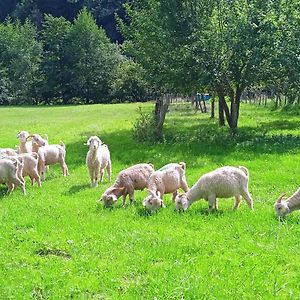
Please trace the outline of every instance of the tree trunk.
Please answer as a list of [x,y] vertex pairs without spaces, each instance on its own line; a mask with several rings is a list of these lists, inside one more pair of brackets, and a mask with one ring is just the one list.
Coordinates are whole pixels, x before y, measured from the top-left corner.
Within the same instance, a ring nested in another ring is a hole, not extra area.
[[219,114],[219,126],[225,126],[225,122],[224,113],[222,101],[221,102],[220,97],[218,102]]
[[209,117],[214,118],[215,116],[215,99],[213,98],[211,102],[211,116]]
[[156,100],[154,113],[155,117],[156,128],[155,129],[155,137],[157,140],[161,140],[163,136],[163,126],[165,119],[166,114],[168,110],[171,99],[171,95],[170,94],[166,94],[157,98]]

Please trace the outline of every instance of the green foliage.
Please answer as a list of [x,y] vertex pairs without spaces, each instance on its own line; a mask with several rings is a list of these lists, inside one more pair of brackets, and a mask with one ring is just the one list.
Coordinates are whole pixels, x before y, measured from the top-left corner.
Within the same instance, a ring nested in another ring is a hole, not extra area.
[[137,64],[130,60],[127,60],[124,56],[124,59],[117,67],[114,72],[111,86],[111,90],[112,96],[117,102],[126,102],[146,101],[149,93],[149,85],[144,78],[145,76],[143,69]]
[[[166,143],[151,145],[135,142],[131,135],[132,119],[138,115],[138,106],[147,112],[151,111],[152,104],[129,104],[53,107],[0,108],[0,128],[6,128],[1,133],[1,147],[15,147],[17,130],[26,129],[32,132],[48,133],[50,143],[65,142],[70,176],[63,178],[59,166],[51,166],[42,187],[32,186],[26,178],[28,196],[24,197],[17,188],[10,197],[5,195],[6,188],[0,185],[0,299],[15,299],[45,298],[54,299],[183,299],[275,299],[299,298],[299,250],[300,216],[298,211],[291,214],[285,222],[280,222],[274,217],[273,203],[281,193],[286,192],[290,195],[298,188],[300,150],[299,145],[300,128],[299,113],[275,111],[270,112],[268,108],[242,104],[243,113],[240,120],[240,135],[232,139],[227,128],[221,128],[207,115],[195,113],[189,105],[171,105],[166,121]],[[120,200],[112,210],[105,210],[95,202],[110,184],[105,177],[103,183],[96,189],[90,188],[85,158],[88,149],[84,144],[89,136],[97,133],[110,148],[113,166],[113,181],[122,169],[139,162],[152,162],[157,169],[170,162],[186,161],[187,167],[186,176],[190,187],[202,174],[224,165],[246,165],[250,173],[249,189],[253,196],[255,210],[251,213],[243,200],[238,211],[231,211],[233,199],[220,200],[220,212],[207,214],[207,202],[202,200],[193,204],[187,213],[176,213],[170,195],[164,196],[167,208],[152,215],[144,214],[141,202],[148,192],[136,191],[136,205],[122,208]]]
[[10,20],[5,23],[0,24],[0,71],[1,75],[0,86],[0,104],[14,104],[31,103],[37,98],[36,87],[39,83],[41,79],[40,77],[39,66],[41,59],[42,49],[42,45],[36,38],[37,33],[35,27],[29,22],[25,22],[24,26],[19,23],[12,23]]
[[73,92],[73,97],[80,97],[83,95],[86,103],[104,102],[108,102],[107,96],[109,93],[109,85],[113,70],[116,66],[119,58],[116,47],[113,46],[107,37],[104,30],[98,27],[90,12],[85,9],[83,9],[76,18],[69,34],[67,48],[69,59],[68,65],[71,76],[70,86]]
[[142,111],[141,107],[140,106],[138,116],[133,125],[133,138],[138,142],[153,142],[157,139],[155,130],[156,126],[156,123],[155,118],[153,112],[151,113],[146,113]]
[[55,99],[62,99],[65,105],[71,96],[70,87],[70,82],[72,74],[70,74],[69,66],[70,54],[67,50],[67,46],[71,28],[71,23],[61,17],[57,18],[47,14],[43,25],[42,38],[44,46],[44,58],[42,62],[42,68],[44,77],[43,86],[41,90],[42,98],[48,101]]

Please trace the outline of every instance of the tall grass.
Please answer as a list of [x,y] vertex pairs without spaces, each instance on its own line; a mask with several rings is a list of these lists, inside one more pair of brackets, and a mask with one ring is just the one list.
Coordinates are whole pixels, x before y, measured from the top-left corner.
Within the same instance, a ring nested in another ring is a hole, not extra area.
[[[224,128],[219,129],[215,121],[209,119],[209,115],[196,113],[187,105],[172,105],[167,116],[165,136],[165,142],[156,145],[138,144],[132,139],[131,130],[140,104],[120,104],[85,106],[51,107],[0,108],[0,147],[13,147],[17,142],[16,135],[19,130],[49,134],[49,143],[65,142],[70,176],[64,179],[58,166],[51,167],[42,188],[30,186],[27,179],[27,196],[23,197],[18,189],[8,198],[4,185],[0,187],[0,299],[7,299],[239,299],[300,298],[300,269],[299,254],[300,218],[297,212],[289,216],[285,222],[280,222],[274,217],[273,202],[281,192],[291,193],[299,186],[300,136],[300,120],[298,115],[291,112],[271,111],[267,108],[250,105],[242,105],[239,132],[233,136]],[[187,179],[190,186],[204,173],[222,165],[244,165],[250,170],[250,188],[254,201],[255,210],[251,213],[244,201],[238,211],[232,212],[233,199],[221,200],[219,213],[207,214],[207,204],[204,200],[196,203],[185,213],[176,213],[170,195],[165,196],[167,208],[152,215],[144,213],[141,203],[147,192],[136,192],[137,206],[121,208],[121,201],[110,211],[95,202],[109,185],[106,176],[103,184],[95,189],[90,188],[85,162],[87,148],[84,144],[89,136],[97,134],[108,145],[111,151],[114,178],[119,171],[137,162],[151,162],[158,168],[169,162],[185,161],[187,165]],[[149,113],[153,104],[141,104],[144,111]]]

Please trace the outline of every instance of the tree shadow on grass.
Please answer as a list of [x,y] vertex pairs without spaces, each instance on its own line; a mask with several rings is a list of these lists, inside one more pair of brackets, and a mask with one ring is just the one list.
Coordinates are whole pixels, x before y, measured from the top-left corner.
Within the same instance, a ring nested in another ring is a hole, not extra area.
[[298,150],[300,145],[300,135],[282,134],[267,134],[271,130],[293,129],[300,128],[300,121],[278,120],[262,123],[259,127],[243,126],[233,135],[227,127],[220,128],[217,123],[206,119],[188,120],[189,127],[182,126],[183,121],[180,117],[172,116],[172,119],[167,121],[165,132],[165,141],[156,144],[142,143],[133,140],[131,130],[127,129],[115,131],[91,132],[83,131],[79,136],[79,140],[74,143],[67,144],[67,160],[70,171],[84,165],[88,148],[85,144],[89,136],[94,135],[98,135],[108,146],[111,153],[113,170],[116,174],[114,167],[115,162],[129,167],[130,166],[138,163],[145,162],[153,163],[156,169],[170,162],[182,161],[183,160],[189,165],[194,165],[198,158],[202,156],[211,160],[220,165],[225,164],[229,157],[234,151],[234,159],[241,160],[250,159],[258,155],[267,154],[282,154],[293,151]]
[[64,193],[67,195],[72,195],[77,193],[83,190],[85,190],[89,188],[90,188],[90,184],[77,184],[79,185],[74,185],[71,187],[70,188],[67,192]]

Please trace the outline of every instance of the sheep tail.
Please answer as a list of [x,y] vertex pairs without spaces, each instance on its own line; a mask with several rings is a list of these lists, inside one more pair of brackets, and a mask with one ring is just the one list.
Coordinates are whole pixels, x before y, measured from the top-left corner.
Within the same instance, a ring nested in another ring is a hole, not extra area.
[[249,176],[249,172],[247,168],[243,166],[239,166],[238,168],[243,171],[246,175],[248,178]]
[[66,147],[64,143],[62,142],[64,141],[60,141],[59,144],[61,146],[65,149]]
[[186,168],[186,163],[184,162],[179,162],[179,164],[182,168],[184,171]]

